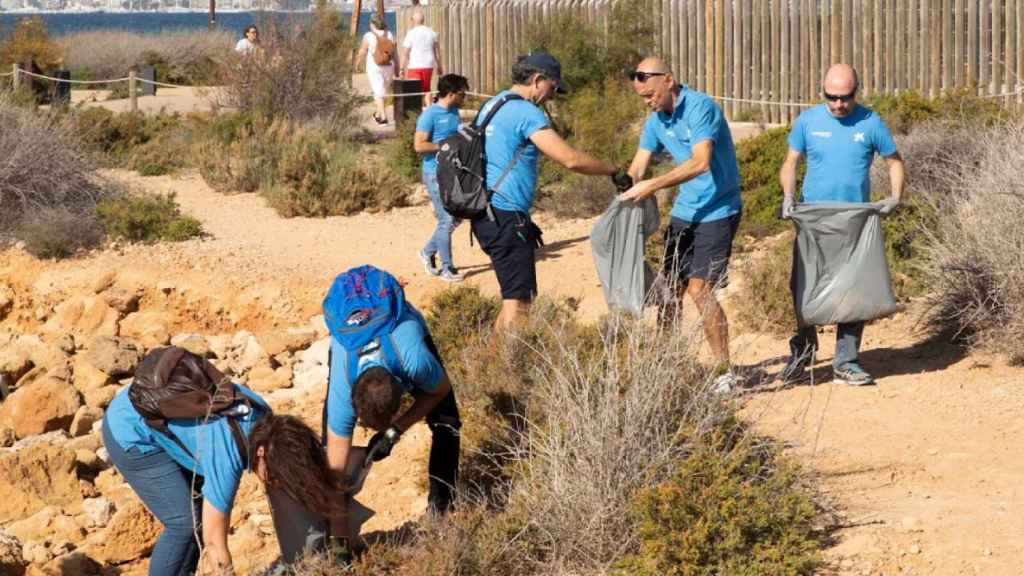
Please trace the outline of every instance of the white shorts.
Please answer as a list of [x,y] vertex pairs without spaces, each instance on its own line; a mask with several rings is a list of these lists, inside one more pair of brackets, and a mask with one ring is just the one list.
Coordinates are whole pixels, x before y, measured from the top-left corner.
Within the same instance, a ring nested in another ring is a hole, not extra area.
[[383,99],[387,93],[387,88],[390,84],[394,73],[393,66],[387,66],[374,69],[367,67],[367,76],[369,80],[373,97],[379,99]]

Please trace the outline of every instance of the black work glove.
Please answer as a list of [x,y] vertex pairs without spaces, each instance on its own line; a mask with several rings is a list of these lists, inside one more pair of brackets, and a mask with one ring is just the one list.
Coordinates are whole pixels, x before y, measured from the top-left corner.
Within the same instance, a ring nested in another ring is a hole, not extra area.
[[620,193],[627,191],[632,187],[634,183],[632,178],[625,170],[621,169],[612,175],[611,174],[611,179],[617,190]]
[[397,427],[392,426],[384,431],[378,432],[371,438],[367,447],[367,459],[377,463],[390,455],[391,451],[400,438],[401,434]]

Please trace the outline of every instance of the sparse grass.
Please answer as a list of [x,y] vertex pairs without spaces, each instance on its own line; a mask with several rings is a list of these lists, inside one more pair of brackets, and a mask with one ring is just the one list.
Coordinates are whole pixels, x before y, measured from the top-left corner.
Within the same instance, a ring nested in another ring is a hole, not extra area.
[[770,240],[763,250],[746,253],[740,261],[736,263],[742,272],[744,282],[740,299],[744,304],[737,309],[737,321],[742,325],[754,331],[767,332],[782,337],[788,335],[795,325],[795,314],[790,286],[793,254],[793,236],[791,232]]
[[897,94],[877,96],[868,99],[866,104],[881,116],[894,134],[908,134],[918,124],[939,122],[949,125],[992,125],[1004,122],[1013,117],[1013,113],[994,100],[978,97],[973,88],[962,88],[947,92],[936,98],[930,100],[914,90],[904,91]]
[[189,216],[182,215],[173,194],[163,195],[129,195],[103,200],[96,206],[96,213],[99,221],[109,236],[135,242],[182,241],[201,236],[203,232],[199,221]]
[[384,140],[381,145],[381,154],[386,164],[395,175],[408,185],[415,185],[421,181],[421,156],[414,151],[413,142],[417,117],[412,116],[404,120],[396,120],[396,133],[394,137]]
[[139,113],[115,113],[99,107],[92,107],[73,111],[71,117],[83,139],[106,157],[110,165],[135,170],[143,175],[152,176],[174,173],[188,166],[191,142],[190,136],[196,122],[196,118],[187,119],[178,115],[146,115]]

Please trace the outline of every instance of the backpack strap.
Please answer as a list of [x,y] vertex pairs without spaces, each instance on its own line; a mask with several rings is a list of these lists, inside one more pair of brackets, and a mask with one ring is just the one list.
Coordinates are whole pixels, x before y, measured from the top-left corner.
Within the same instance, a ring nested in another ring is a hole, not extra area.
[[509,101],[516,100],[523,100],[523,98],[517,94],[513,93],[509,93],[497,99],[497,102],[493,105],[481,123],[479,120],[483,110],[483,106],[474,119],[473,124],[475,126],[482,132],[490,122],[495,115],[502,106]]
[[[526,148],[525,140],[517,149],[512,159],[506,166],[493,187],[489,188],[491,195],[497,194],[505,180],[515,166],[519,161]],[[513,100],[524,100],[519,94],[510,93],[500,98],[492,107],[479,125],[478,128],[482,134],[499,109],[507,102]],[[487,212],[487,216],[491,221],[495,220],[492,208],[488,201]],[[482,109],[472,123],[476,126]],[[486,185],[486,166],[485,168],[484,181]],[[469,239],[472,246],[472,233]]]

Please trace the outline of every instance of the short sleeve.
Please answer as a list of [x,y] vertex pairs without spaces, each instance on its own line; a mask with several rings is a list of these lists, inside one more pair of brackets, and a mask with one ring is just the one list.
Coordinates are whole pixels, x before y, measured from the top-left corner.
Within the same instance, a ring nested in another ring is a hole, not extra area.
[[518,129],[522,138],[529,139],[532,135],[538,131],[549,127],[549,123],[545,114],[538,108],[532,104],[528,104],[522,107],[526,112],[522,117],[518,125]]
[[692,145],[707,140],[717,141],[724,120],[721,111],[710,98],[699,98],[687,114],[687,124],[691,132],[690,140]]
[[423,326],[417,320],[410,320],[402,323],[398,326],[393,334],[404,376],[416,389],[427,392],[435,390],[444,375],[444,370],[439,361],[430,350],[426,343],[426,338]]
[[201,452],[204,447],[209,451],[206,455],[201,453],[196,456],[201,460],[204,475],[203,480],[202,494],[205,500],[209,501],[216,509],[225,514],[230,514],[244,469],[237,445],[226,421],[222,419],[213,425],[206,425],[197,431],[197,451]]
[[644,125],[639,142],[639,148],[653,153],[657,153],[661,151],[662,147],[660,142],[657,136],[655,123],[658,121],[652,113],[648,118]]
[[327,402],[327,425],[331,432],[343,438],[351,438],[355,429],[356,419],[355,413],[351,400],[351,384],[348,379],[347,358],[347,351],[332,337],[330,351],[329,380],[329,386]]
[[897,152],[897,146],[889,129],[880,116],[875,116],[877,118],[873,132],[874,145],[880,155],[884,157],[891,156]]
[[428,137],[432,136],[434,125],[435,116],[434,112],[435,108],[432,106],[429,107],[418,117],[416,125],[416,131],[420,132],[424,132],[428,134]]
[[806,155],[806,143],[804,131],[805,119],[806,112],[797,117],[792,126],[787,141],[790,149]]

